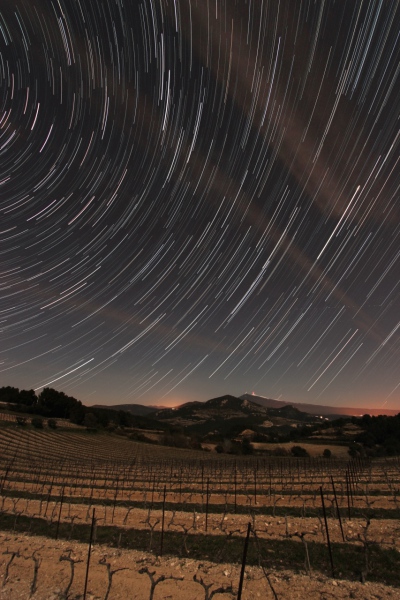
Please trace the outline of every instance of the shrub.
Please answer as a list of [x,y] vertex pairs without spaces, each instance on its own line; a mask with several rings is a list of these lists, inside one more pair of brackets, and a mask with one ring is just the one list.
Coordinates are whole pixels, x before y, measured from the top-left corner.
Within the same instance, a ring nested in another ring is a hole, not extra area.
[[43,429],[43,419],[40,417],[33,417],[31,420],[31,422],[32,426],[39,429]]
[[331,450],[327,448],[325,449],[324,449],[323,453],[323,457],[326,458],[331,458],[332,454]]
[[273,456],[283,457],[284,456],[288,456],[289,454],[287,448],[280,446],[278,446],[274,448],[272,452]]
[[97,431],[98,421],[96,417],[93,413],[89,412],[85,414],[85,415],[83,423],[88,431],[95,432]]
[[308,457],[309,455],[306,449],[300,446],[293,446],[291,449],[291,454],[296,457]]
[[26,426],[27,424],[27,419],[26,417],[18,416],[17,415],[16,420],[17,424],[20,426]]
[[52,429],[56,429],[57,427],[57,423],[55,419],[50,418],[47,422],[48,427]]
[[242,441],[241,447],[242,453],[246,455],[250,455],[254,453],[254,449],[249,439],[248,438],[244,438]]
[[364,449],[361,445],[354,442],[349,445],[348,455],[349,454],[352,458],[361,456],[362,458],[365,454]]

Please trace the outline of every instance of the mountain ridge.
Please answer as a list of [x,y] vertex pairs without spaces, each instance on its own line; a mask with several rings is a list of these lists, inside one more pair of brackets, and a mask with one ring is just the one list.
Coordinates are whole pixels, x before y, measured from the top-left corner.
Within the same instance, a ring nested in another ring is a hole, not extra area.
[[[383,415],[394,416],[398,414],[400,410],[380,408],[372,408],[336,407],[278,400],[257,395],[245,393],[237,398],[244,399],[257,403],[266,408],[283,408],[287,406],[292,406],[298,410],[313,415],[327,417],[334,419],[342,416],[346,417],[353,416],[359,417],[365,414],[369,414],[373,416]],[[206,404],[209,400],[205,401],[190,401],[172,408],[156,405],[128,404],[106,405],[93,405],[94,408],[100,408],[125,411],[137,416],[142,416],[153,415],[162,410],[175,410],[186,407]],[[229,397],[228,394],[219,398]]]
[[103,405],[97,404],[91,406],[91,407],[101,409],[107,409],[119,411],[120,410],[131,413],[135,416],[146,416],[150,415],[158,410],[168,408],[163,406],[147,405],[133,403],[131,404]]
[[256,395],[244,393],[240,398],[247,399],[252,399],[267,408],[281,408],[285,406],[292,406],[303,412],[315,415],[328,416],[335,418],[342,416],[355,416],[359,417],[368,414],[375,416],[381,415],[394,416],[398,414],[400,410],[385,409],[374,408],[374,409],[347,407],[336,407],[293,402],[271,399]]
[[290,405],[278,408],[267,408],[258,403],[251,398],[240,398],[228,394],[202,402],[192,402],[183,404],[178,407],[161,410],[150,415],[153,419],[168,426],[183,428],[189,432],[201,435],[205,435],[217,433],[221,435],[234,436],[244,430],[253,428],[265,430],[275,426],[289,428],[308,423],[318,423],[318,417],[305,413]]

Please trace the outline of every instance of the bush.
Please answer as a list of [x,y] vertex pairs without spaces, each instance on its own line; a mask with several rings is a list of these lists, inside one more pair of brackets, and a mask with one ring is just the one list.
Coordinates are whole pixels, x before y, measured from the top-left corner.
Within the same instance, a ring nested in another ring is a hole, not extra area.
[[97,431],[98,421],[96,417],[93,413],[89,412],[85,414],[85,415],[83,423],[87,430],[92,432],[96,432]]
[[364,448],[359,444],[353,442],[349,445],[348,454],[353,458],[361,456],[361,457],[365,456]]
[[52,429],[56,429],[57,427],[57,423],[55,419],[50,418],[47,422],[48,427]]
[[308,457],[309,455],[306,449],[300,446],[293,446],[291,449],[291,454],[296,457]]
[[16,420],[17,424],[20,426],[26,426],[27,424],[27,419],[26,417],[18,416],[17,415]]
[[332,454],[331,450],[326,448],[327,449],[324,449],[323,453],[323,457],[326,458],[331,458]]
[[43,419],[40,417],[33,417],[31,420],[31,422],[32,426],[38,429],[43,429]]
[[288,456],[289,454],[287,448],[280,446],[278,446],[274,448],[272,452],[273,456],[283,457],[284,456]]
[[242,441],[241,448],[243,454],[246,455],[250,455],[254,453],[254,449],[249,439],[248,438],[244,438]]

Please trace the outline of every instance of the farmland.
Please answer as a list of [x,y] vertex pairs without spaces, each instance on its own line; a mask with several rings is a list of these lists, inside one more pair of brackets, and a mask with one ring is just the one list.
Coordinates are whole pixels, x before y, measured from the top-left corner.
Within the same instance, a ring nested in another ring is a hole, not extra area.
[[[247,533],[249,539],[242,599],[254,596],[285,598],[295,597],[293,585],[287,590],[287,577],[319,590],[317,597],[323,597],[325,581],[328,590],[332,576],[344,594],[356,593],[360,586],[378,586],[380,597],[396,597],[400,583],[399,567],[400,463],[397,458],[375,460],[321,457],[309,459],[237,457],[144,444],[111,434],[69,430],[39,430],[9,426],[0,428],[0,527],[2,539],[0,598],[12,598],[17,585],[16,564],[25,565],[26,585],[34,598],[45,598],[43,587],[49,572],[63,562],[62,579],[55,586],[54,597],[78,597],[83,592],[82,579],[90,535],[93,540],[93,558],[88,580],[97,598],[123,598],[124,585],[133,578],[138,591],[134,598],[164,598],[169,593],[178,598],[184,582],[193,587],[193,598],[234,598],[238,596],[239,572]],[[66,593],[74,560],[78,561],[70,585]]]

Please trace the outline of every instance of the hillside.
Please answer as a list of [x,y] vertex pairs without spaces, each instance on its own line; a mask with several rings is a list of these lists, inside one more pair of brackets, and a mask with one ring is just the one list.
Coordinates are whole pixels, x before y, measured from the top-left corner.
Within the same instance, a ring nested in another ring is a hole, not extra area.
[[136,416],[146,416],[150,415],[158,410],[165,408],[161,406],[156,406],[136,404],[129,404],[107,405],[99,405],[97,404],[92,406],[92,408],[104,409],[108,409],[118,411],[122,410]]
[[[292,402],[287,402],[264,397],[252,394],[245,393],[237,398],[242,400],[247,400],[264,408],[276,410],[281,410],[285,409],[283,413],[274,415],[301,421],[309,421],[310,416],[320,416],[331,419],[336,419],[340,417],[359,416],[366,414],[373,416],[383,415],[394,416],[399,412],[398,410],[384,409],[374,409],[347,407],[338,407]],[[156,414],[160,414],[161,419],[170,418],[166,416],[171,414],[171,418],[175,419],[177,414],[183,418],[187,416],[195,421],[202,421],[203,418],[196,417],[190,413],[196,406],[200,411],[199,415],[202,414],[202,406],[207,405],[206,413],[212,406],[206,402],[195,401],[186,403],[173,409],[155,405],[130,404],[104,405],[93,405],[93,408],[117,410],[118,411],[122,410],[136,416],[148,416],[155,417]],[[220,399],[216,398],[207,402],[214,402]],[[236,398],[228,395],[221,398]],[[305,413],[308,417],[303,417]],[[270,414],[274,414],[273,410]]]
[[280,408],[267,408],[248,398],[238,398],[230,395],[226,395],[203,402],[190,402],[175,408],[158,411],[152,414],[152,418],[162,423],[172,426],[184,428],[189,432],[204,435],[211,433],[231,436],[236,435],[245,429],[250,429],[254,427],[261,428],[266,430],[274,426],[280,427],[284,426],[288,428],[301,423],[310,422],[316,423],[315,417],[302,412],[291,406],[287,406]]
[[361,416],[365,414],[369,414],[372,416],[384,415],[391,416],[398,414],[399,410],[394,410],[383,408],[378,409],[378,408],[371,409],[371,408],[338,407],[292,402],[288,402],[266,398],[261,396],[246,393],[239,398],[250,400],[259,404],[267,408],[282,408],[289,405],[295,407],[299,410],[310,414],[332,418],[355,416]]

